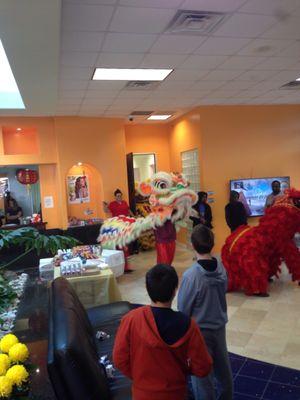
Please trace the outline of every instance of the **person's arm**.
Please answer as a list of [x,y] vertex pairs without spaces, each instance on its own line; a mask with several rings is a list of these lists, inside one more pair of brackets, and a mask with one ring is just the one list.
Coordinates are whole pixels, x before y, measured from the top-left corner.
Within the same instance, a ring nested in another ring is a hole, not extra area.
[[122,320],[118,329],[114,344],[113,353],[113,362],[116,367],[126,376],[132,379],[131,371],[130,348],[130,319],[125,316]]
[[193,310],[193,306],[196,294],[195,280],[190,279],[183,276],[181,284],[178,293],[177,307],[179,311],[190,317],[191,317]]
[[211,225],[212,219],[212,213],[211,208],[209,204],[206,204],[206,212],[205,219],[207,224],[210,225]]
[[103,205],[103,209],[106,215],[107,214],[111,214],[110,205],[110,204],[105,201],[102,202]]
[[230,229],[231,229],[231,218],[230,211],[228,206],[226,206],[225,209],[225,216],[226,222]]
[[189,364],[190,374],[200,377],[205,377],[211,372],[213,363],[212,359],[208,352],[206,345],[200,330],[195,321],[191,320],[192,329],[193,329],[192,335],[189,342],[188,353]]

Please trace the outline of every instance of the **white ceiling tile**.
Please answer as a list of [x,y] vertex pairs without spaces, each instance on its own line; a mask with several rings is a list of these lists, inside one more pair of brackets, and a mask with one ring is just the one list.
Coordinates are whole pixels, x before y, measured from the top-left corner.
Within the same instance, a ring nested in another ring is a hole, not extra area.
[[185,0],[181,6],[180,8],[182,9],[191,10],[210,11],[225,12],[232,12],[238,9],[245,1],[246,0],[221,0],[223,1],[217,0]]
[[300,41],[298,40],[294,41],[293,42],[293,43],[284,50],[282,51],[278,54],[276,55],[283,57],[300,57]]
[[267,79],[273,77],[276,73],[275,71],[265,70],[250,70],[241,74],[238,78],[238,80],[251,81],[259,82]]
[[150,50],[151,53],[172,54],[188,54],[192,53],[196,49],[205,41],[206,37],[199,36],[185,35],[178,35],[164,34],[159,37]]
[[269,15],[274,15],[280,17],[284,16],[299,6],[299,0],[248,0],[239,10],[239,12],[253,13]]
[[290,70],[284,71],[280,71],[278,74],[276,71],[275,75],[272,76],[272,80],[275,81],[281,82],[283,84],[287,83],[296,79],[300,77],[300,70],[299,68],[299,73],[295,73],[295,71],[288,71]]
[[57,110],[64,112],[65,111],[78,111],[78,110],[80,106],[78,105],[62,105],[57,107]]
[[183,61],[186,59],[186,55],[178,54],[153,54],[147,53],[149,54],[146,54],[143,60],[139,65],[139,67],[144,68],[174,68],[183,63]]
[[61,65],[69,67],[94,67],[95,64],[98,57],[98,53],[96,52],[79,52],[75,51],[77,52],[63,52],[61,56]]
[[174,81],[172,80],[179,81],[191,81],[198,80],[206,76],[209,72],[209,70],[189,69],[177,69],[171,73],[166,80],[170,81]]
[[76,31],[68,32],[64,31],[62,34],[62,51],[86,51],[93,52],[93,51],[97,52],[100,50],[102,43],[104,39],[104,32],[88,32]]
[[218,89],[213,91],[206,95],[208,98],[210,97],[217,98],[215,97],[222,98],[230,98],[236,95],[241,92],[238,90],[224,90],[221,88]]
[[195,82],[193,86],[193,89],[196,90],[196,89],[205,91],[212,90],[222,87],[226,84],[226,81],[209,81],[203,80],[201,81]]
[[62,19],[63,21],[62,26],[62,30],[67,31],[105,31],[111,19],[114,9],[112,6],[98,5],[74,4],[63,4]]
[[119,4],[124,6],[139,7],[150,7],[165,8],[169,8],[169,9],[173,8],[177,9],[180,5],[182,2],[182,0],[171,0],[173,1],[167,0],[150,0],[152,1],[146,0],[119,0]]
[[222,86],[222,90],[242,90],[247,89],[253,86],[254,86],[254,84],[253,82],[243,81],[231,81]]
[[259,56],[272,56],[287,48],[292,42],[291,40],[282,40],[262,39],[253,39],[249,44],[239,51],[238,55]]
[[109,98],[100,98],[96,99],[92,98],[85,98],[82,102],[82,106],[84,106],[88,107],[89,106],[94,107],[101,106],[101,107],[105,106],[109,106],[113,101],[113,99]]
[[70,67],[62,66],[60,72],[61,79],[73,79],[89,81],[92,77],[93,72],[93,68],[83,67]]
[[242,38],[237,38],[215,37],[210,37],[194,52],[195,54],[206,55],[233,55],[249,43],[252,39]]
[[101,99],[103,98],[108,99],[112,99],[116,98],[119,92],[118,90],[114,91],[102,90],[88,90],[87,92],[86,90],[85,98],[88,99]]
[[281,22],[279,22],[266,31],[262,34],[262,37],[268,38],[285,39],[300,39],[299,19],[298,17],[294,17],[288,16],[290,17],[286,18]]
[[70,98],[74,98],[79,97],[77,98],[84,97],[84,96],[86,92],[85,90],[60,90],[58,94],[60,98],[66,98],[64,99]]
[[108,33],[105,39],[102,50],[105,52],[131,53],[137,53],[144,52],[148,51],[154,42],[158,35],[153,35],[137,34],[139,35],[132,34]]
[[246,38],[255,38],[277,21],[274,17],[261,15],[247,14],[234,14],[222,25],[213,33],[213,36],[228,36]]
[[156,91],[163,90],[168,90],[172,92],[173,91],[180,89],[184,90],[192,87],[193,83],[192,81],[183,81],[169,80],[167,79],[161,83],[157,88]]
[[116,4],[118,0],[63,0],[65,4],[66,3],[88,4],[109,5],[114,5]]
[[123,89],[125,90],[120,91],[117,97],[115,98],[120,99],[144,99],[148,97],[149,95],[148,91],[138,90],[129,90]]
[[82,100],[82,98],[64,98],[60,97],[58,101],[58,106],[60,107],[73,105],[71,106],[77,106],[81,104]]
[[215,70],[211,72],[205,76],[205,80],[209,81],[212,80],[219,81],[223,81],[232,80],[238,77],[241,73],[241,71],[237,70],[224,70],[218,69],[220,70]]
[[127,82],[123,81],[94,81],[94,80],[89,82],[88,87],[89,90],[95,90],[99,91],[104,90],[104,91],[109,90],[107,91],[116,90],[120,90],[124,88],[124,87]]
[[192,69],[198,68],[204,70],[212,69],[223,63],[228,57],[226,56],[205,56],[195,55],[191,55],[181,64],[181,68],[185,68]]
[[241,56],[233,56],[231,57],[230,57],[224,62],[217,67],[220,69],[243,70],[247,70],[260,63],[266,59],[265,57],[261,57]]
[[[281,70],[285,69],[290,70],[299,70],[300,61],[295,58],[279,57],[270,57],[258,65],[253,66],[253,69],[258,69],[267,70],[265,69],[274,70]],[[299,28],[300,30],[300,25]]]
[[278,82],[274,81],[262,81],[251,87],[251,90],[262,89],[269,90],[278,89]]
[[77,80],[76,78],[74,79],[64,79],[59,81],[59,89],[63,91],[66,90],[84,90],[86,89],[88,85],[88,81],[86,80]]
[[118,7],[115,12],[109,27],[109,31],[113,32],[134,33],[150,33],[159,33],[163,32],[173,17],[175,12],[174,10],[170,9],[147,8],[131,7]]
[[71,111],[69,110],[62,111],[58,110],[55,111],[55,116],[74,116],[78,114],[78,110]]
[[96,67],[118,68],[135,68],[139,66],[144,57],[144,53],[106,53],[104,52],[100,54],[96,64],[98,66]]

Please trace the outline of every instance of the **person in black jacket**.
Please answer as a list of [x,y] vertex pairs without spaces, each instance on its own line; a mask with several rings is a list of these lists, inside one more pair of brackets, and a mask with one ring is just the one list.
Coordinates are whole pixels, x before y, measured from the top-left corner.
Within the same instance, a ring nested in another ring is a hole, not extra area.
[[225,210],[225,216],[227,224],[231,230],[231,232],[232,232],[242,225],[247,225],[247,214],[244,206],[242,202],[239,201],[239,193],[236,191],[231,191],[230,194],[230,200],[228,204],[226,205]]
[[197,215],[195,216],[191,216],[190,218],[193,222],[193,228],[197,225],[202,224],[211,229],[213,228],[212,223],[211,225],[212,219],[212,213],[211,208],[207,202],[207,193],[202,191],[198,193],[198,199],[197,203],[191,207],[196,211]]

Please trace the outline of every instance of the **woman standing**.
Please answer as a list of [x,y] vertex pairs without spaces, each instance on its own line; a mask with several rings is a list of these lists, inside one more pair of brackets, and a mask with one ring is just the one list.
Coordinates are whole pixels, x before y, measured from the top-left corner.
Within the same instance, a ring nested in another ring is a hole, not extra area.
[[213,228],[212,223],[211,225],[212,219],[212,213],[211,208],[207,202],[207,198],[208,196],[206,192],[202,191],[198,192],[198,200],[196,204],[192,207],[197,213],[196,217],[195,215],[189,218],[193,221],[193,228],[197,225],[202,224],[211,229]]
[[[103,202],[104,210],[106,213],[110,213],[112,217],[125,216],[133,216],[133,215],[126,201],[122,199],[123,194],[122,194],[121,190],[117,189],[116,189],[114,193],[115,200],[111,202],[108,204],[107,202]],[[127,257],[129,256],[129,251],[127,246],[124,247],[120,249],[124,252],[125,265],[124,269],[124,273],[128,273],[133,272],[133,270],[129,268]]]

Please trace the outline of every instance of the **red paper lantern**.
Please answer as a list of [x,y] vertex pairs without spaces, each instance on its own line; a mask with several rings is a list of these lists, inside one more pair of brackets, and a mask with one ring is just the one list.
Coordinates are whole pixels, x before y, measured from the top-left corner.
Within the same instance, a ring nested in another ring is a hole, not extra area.
[[38,172],[34,170],[24,169],[18,169],[16,173],[16,177],[19,183],[26,185],[35,184],[38,180]]

